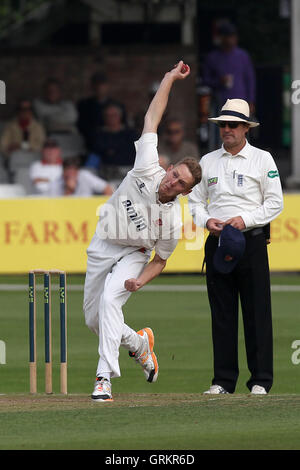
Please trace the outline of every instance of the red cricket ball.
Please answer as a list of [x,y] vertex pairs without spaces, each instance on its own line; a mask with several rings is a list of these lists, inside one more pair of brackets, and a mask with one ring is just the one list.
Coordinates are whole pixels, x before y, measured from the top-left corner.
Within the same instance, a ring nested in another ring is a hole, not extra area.
[[188,65],[184,64],[183,65],[181,69],[181,73],[186,73],[188,70]]

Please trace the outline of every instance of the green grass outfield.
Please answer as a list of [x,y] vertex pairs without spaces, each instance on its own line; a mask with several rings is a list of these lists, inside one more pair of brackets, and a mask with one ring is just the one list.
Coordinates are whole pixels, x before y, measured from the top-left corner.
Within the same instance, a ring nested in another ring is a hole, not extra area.
[[[38,384],[39,394],[33,397],[29,395],[28,345],[28,321],[27,276],[0,276],[0,339],[6,343],[6,364],[0,366],[0,449],[241,449],[300,449],[300,366],[291,362],[293,340],[300,340],[300,319],[299,315],[300,295],[300,276],[272,276],[272,285],[292,286],[285,291],[273,291],[274,361],[274,385],[270,395],[262,397],[249,396],[245,384],[248,378],[242,327],[240,333],[240,375],[236,393],[230,396],[207,397],[200,394],[210,385],[212,370],[212,353],[209,309],[206,292],[194,288],[200,285],[204,287],[204,278],[199,276],[171,276],[165,275],[151,283],[152,291],[143,291],[133,294],[124,309],[126,322],[135,329],[151,326],[155,334],[155,350],[159,359],[160,375],[156,384],[147,383],[141,370],[124,350],[120,351],[121,378],[113,380],[114,403],[92,403],[89,397],[92,391],[97,360],[97,338],[85,326],[82,312],[83,276],[70,276],[68,296],[68,375],[69,396],[65,397],[58,395],[44,396],[43,310],[42,293],[38,294],[40,319],[38,327]],[[53,347],[54,391],[59,392],[59,297],[53,294]]]

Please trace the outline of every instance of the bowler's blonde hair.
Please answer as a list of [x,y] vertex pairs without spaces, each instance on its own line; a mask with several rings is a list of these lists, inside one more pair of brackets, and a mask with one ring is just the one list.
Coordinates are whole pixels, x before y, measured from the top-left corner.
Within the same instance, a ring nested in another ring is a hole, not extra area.
[[198,160],[192,157],[186,157],[177,163],[176,163],[175,167],[176,167],[183,164],[187,166],[194,179],[194,183],[192,187],[199,183],[201,183],[200,182],[202,178],[202,170]]

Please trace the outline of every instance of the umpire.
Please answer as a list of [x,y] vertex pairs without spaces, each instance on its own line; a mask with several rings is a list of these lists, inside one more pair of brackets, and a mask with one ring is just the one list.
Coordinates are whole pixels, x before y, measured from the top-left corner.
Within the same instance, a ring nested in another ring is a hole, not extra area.
[[234,393],[239,372],[238,365],[238,305],[240,296],[243,318],[248,368],[251,374],[247,386],[252,394],[267,394],[273,384],[273,350],[270,281],[267,246],[269,223],[279,215],[283,208],[283,195],[278,171],[271,154],[250,145],[246,138],[249,129],[260,124],[250,120],[248,103],[240,99],[227,100],[221,111],[220,116],[209,119],[219,126],[223,144],[221,148],[203,156],[201,160],[203,179],[193,190],[189,197],[189,205],[196,225],[206,227],[210,233],[205,244],[206,276],[209,301],[211,310],[214,363],[214,376],[211,387],[204,394]]

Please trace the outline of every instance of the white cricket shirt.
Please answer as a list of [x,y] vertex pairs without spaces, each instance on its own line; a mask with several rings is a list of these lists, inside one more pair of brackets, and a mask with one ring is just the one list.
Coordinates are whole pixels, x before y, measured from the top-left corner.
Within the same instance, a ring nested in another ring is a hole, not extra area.
[[[78,172],[78,178],[76,188],[72,196],[83,197],[91,196],[96,193],[100,194],[103,193],[108,183],[104,180],[93,174],[89,170],[80,169]],[[64,196],[65,186],[63,175],[61,177],[53,181],[50,185],[48,191],[48,196]]]
[[177,197],[169,203],[161,204],[158,199],[158,191],[159,185],[166,173],[159,165],[157,147],[157,133],[144,133],[136,143],[136,157],[134,167],[127,175],[119,187],[106,203],[101,207],[99,221],[96,228],[97,235],[102,239],[108,240],[114,244],[144,248],[151,250],[155,249],[156,253],[163,259],[167,259],[174,251],[181,233],[182,220],[180,203]]
[[203,156],[200,162],[202,170],[202,181],[194,187],[189,196],[189,207],[196,225],[205,227],[208,219],[215,218],[225,221],[231,217],[242,216],[247,229],[264,226],[278,216],[283,208],[283,195],[278,170],[270,153],[252,146],[247,142],[239,153],[233,156],[222,147]]
[[[37,161],[32,164],[29,170],[29,174],[32,181],[34,185],[36,192],[40,194],[47,194],[50,184],[61,177],[63,172],[62,168],[62,164],[46,164],[41,161]],[[34,183],[34,180],[40,178],[48,181],[42,181]]]

